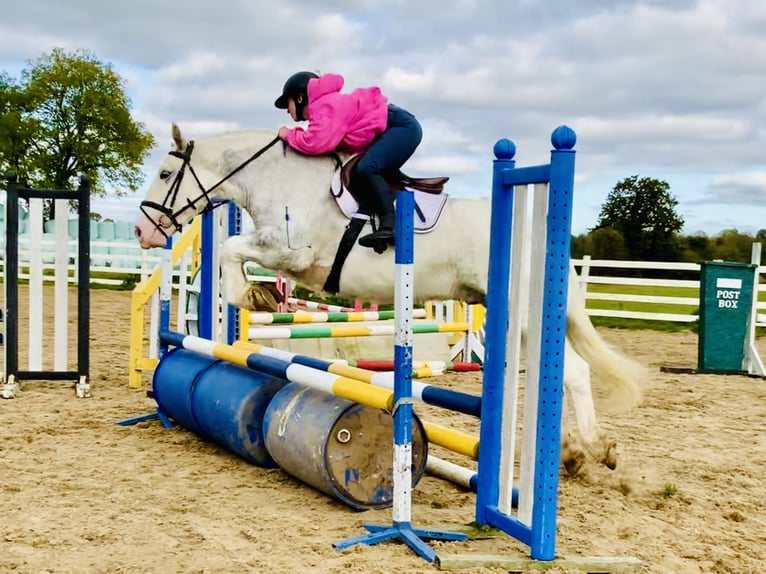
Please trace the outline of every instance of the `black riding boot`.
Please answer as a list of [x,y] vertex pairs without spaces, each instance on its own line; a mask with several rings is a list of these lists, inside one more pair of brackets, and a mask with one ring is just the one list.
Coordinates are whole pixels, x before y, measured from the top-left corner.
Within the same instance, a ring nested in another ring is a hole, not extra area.
[[360,238],[358,242],[361,246],[375,249],[376,252],[381,253],[390,245],[394,245],[394,223],[395,219],[394,202],[394,197],[388,184],[382,176],[376,175],[367,177],[367,182],[369,186],[369,196],[375,212],[379,218],[379,224],[376,231]]

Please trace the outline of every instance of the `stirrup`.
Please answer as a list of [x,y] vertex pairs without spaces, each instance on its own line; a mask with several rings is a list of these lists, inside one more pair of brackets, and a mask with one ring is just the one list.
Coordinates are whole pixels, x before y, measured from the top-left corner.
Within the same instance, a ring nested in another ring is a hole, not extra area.
[[378,254],[381,254],[385,252],[388,248],[391,243],[388,241],[379,241],[373,246],[373,250]]
[[382,243],[386,245],[390,243],[393,244],[394,238],[394,233],[392,229],[383,228],[362,237],[358,241],[359,245],[366,247],[370,247],[374,248],[377,244]]

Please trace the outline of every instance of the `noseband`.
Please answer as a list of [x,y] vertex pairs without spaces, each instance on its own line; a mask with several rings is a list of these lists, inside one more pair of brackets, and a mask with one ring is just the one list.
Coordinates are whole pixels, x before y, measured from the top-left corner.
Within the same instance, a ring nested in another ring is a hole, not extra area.
[[[215,205],[209,196],[212,192],[263,154],[280,141],[280,137],[276,137],[212,186],[206,189],[200,180],[191,164],[191,156],[194,149],[194,141],[190,141],[183,152],[172,150],[168,154],[182,160],[182,164],[164,199],[162,204],[147,200],[140,202],[140,208],[143,213],[165,237],[169,237],[166,229],[180,230],[181,226],[178,221],[179,216],[188,210],[193,210],[196,215],[214,209]],[[187,198],[186,204],[177,209],[175,205],[180,187],[187,168],[195,180],[200,191],[200,195],[193,199]],[[159,221],[155,221],[145,208],[149,208],[161,214]],[[200,201],[205,201],[204,209],[198,210],[197,205]]]

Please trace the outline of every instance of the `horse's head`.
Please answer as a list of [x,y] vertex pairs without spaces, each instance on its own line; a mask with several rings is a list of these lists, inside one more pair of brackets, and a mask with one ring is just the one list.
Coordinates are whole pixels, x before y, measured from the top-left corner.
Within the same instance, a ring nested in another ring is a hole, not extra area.
[[176,124],[172,124],[173,148],[162,163],[145,197],[140,206],[141,214],[135,225],[134,232],[143,249],[165,246],[167,239],[195,216],[212,207],[209,185],[218,178],[201,164],[193,161],[194,142],[185,140]]

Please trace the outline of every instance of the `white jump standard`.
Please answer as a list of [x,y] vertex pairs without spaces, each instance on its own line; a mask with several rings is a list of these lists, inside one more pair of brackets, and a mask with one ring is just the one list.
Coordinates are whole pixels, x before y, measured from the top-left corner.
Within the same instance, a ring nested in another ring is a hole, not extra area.
[[[77,397],[90,397],[89,369],[89,330],[90,190],[87,177],[81,175],[78,190],[37,190],[24,187],[18,183],[15,176],[10,176],[7,183],[6,214],[6,235],[4,265],[5,311],[4,362],[6,380],[2,390],[2,398],[13,398],[19,381],[28,380],[74,380]],[[43,257],[43,199],[52,200],[56,204],[55,235],[56,244],[54,267],[54,337],[53,370],[44,370],[43,301],[44,264]],[[19,266],[19,199],[27,200],[29,207],[28,261],[29,269],[29,340],[28,347],[29,368],[23,371],[19,366],[19,303],[18,286]],[[78,251],[76,256],[77,272],[77,370],[68,370],[68,290],[69,284],[68,221],[69,201],[76,201],[78,208]]]
[[394,356],[395,366],[394,397],[393,416],[394,420],[393,501],[393,523],[389,526],[364,524],[369,534],[337,542],[333,545],[340,550],[361,543],[370,545],[393,539],[401,539],[418,555],[430,562],[436,560],[436,553],[421,539],[459,541],[468,538],[464,533],[414,529],[411,522],[412,448],[412,353],[413,333],[412,316],[413,312],[414,252],[414,204],[412,191],[403,191],[398,194],[396,205],[395,278],[395,319],[396,327]]

